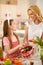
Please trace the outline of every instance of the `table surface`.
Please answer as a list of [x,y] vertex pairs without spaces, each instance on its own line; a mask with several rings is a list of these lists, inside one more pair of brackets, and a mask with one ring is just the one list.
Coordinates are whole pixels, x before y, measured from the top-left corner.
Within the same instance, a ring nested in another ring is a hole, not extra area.
[[[34,53],[31,58],[22,58],[22,61],[23,65],[30,65],[30,62],[34,62],[34,65],[42,65],[40,58],[40,55],[38,51],[37,46],[36,47],[34,51]],[[4,62],[5,61],[0,61],[0,64],[3,64]]]
[[[30,62],[34,62],[34,65],[42,65],[40,58],[40,56],[38,52],[36,53],[38,54],[34,54],[31,58],[22,58],[22,61],[23,65],[30,65]],[[0,64],[4,64],[4,61],[0,61]]]

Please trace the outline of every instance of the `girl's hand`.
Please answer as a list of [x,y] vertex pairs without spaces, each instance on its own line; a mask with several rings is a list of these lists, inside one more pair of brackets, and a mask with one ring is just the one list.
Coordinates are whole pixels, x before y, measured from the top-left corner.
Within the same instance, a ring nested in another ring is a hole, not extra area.
[[19,46],[19,48],[20,50],[23,46],[21,43]]

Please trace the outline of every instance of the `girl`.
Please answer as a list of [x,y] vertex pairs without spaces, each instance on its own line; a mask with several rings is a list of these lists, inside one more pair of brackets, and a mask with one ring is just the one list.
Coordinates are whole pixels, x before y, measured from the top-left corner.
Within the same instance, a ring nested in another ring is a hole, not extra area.
[[18,38],[16,34],[13,35],[11,32],[12,32],[10,27],[9,24],[8,20],[6,20],[4,21],[3,30],[3,40],[2,38],[3,44],[2,43],[3,47],[3,48],[6,53],[6,57],[11,57],[9,58],[16,57],[19,52],[20,51],[16,51],[21,47],[23,46],[19,44]]

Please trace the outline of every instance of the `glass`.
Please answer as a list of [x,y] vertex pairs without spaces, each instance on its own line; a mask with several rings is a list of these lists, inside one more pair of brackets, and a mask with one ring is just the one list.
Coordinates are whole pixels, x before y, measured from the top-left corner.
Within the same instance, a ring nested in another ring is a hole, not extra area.
[[43,47],[40,47],[39,50],[40,54],[40,58],[43,59]]
[[22,59],[22,64],[25,65],[30,65],[28,60],[27,62],[27,59]]

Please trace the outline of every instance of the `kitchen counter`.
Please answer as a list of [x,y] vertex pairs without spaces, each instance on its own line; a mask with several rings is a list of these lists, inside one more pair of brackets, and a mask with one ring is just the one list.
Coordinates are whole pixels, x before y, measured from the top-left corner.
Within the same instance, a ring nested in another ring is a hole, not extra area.
[[23,37],[25,33],[25,30],[17,30],[13,32],[17,33],[19,36]]

